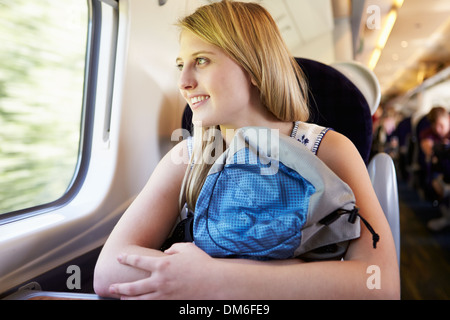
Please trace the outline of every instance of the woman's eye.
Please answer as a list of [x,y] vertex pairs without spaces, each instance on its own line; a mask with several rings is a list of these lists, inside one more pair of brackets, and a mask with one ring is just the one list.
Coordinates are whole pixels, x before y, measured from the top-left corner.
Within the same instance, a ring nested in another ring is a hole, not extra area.
[[[204,65],[208,63],[208,59],[206,58],[199,57],[195,59],[195,65],[200,66]],[[182,63],[177,63],[177,65],[176,66],[179,71],[182,71],[184,67],[184,64]]]
[[203,65],[207,63],[207,59],[205,58],[200,57],[196,59],[197,65]]

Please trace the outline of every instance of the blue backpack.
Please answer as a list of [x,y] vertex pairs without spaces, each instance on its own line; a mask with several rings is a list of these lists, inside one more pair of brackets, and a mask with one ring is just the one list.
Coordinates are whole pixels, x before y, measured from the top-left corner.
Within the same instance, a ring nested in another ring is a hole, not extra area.
[[[379,237],[367,222],[359,214],[355,204],[355,199],[350,187],[339,178],[309,149],[291,137],[278,135],[277,131],[259,127],[246,127],[236,131],[235,135],[229,147],[215,162],[209,172],[196,204],[195,213],[190,212],[187,217],[175,230],[172,242],[185,241],[193,241],[200,248],[213,257],[243,258],[261,260],[299,258],[309,261],[320,260],[340,259],[344,256],[350,240],[358,238],[360,234],[360,217],[373,235],[374,249]],[[174,241],[174,237],[183,238]]]

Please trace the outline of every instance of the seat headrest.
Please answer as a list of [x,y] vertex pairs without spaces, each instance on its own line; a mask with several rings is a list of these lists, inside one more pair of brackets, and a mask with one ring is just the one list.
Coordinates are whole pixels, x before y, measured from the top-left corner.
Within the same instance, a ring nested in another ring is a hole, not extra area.
[[372,115],[374,115],[379,106],[381,98],[381,89],[378,81],[373,71],[369,69],[360,63],[353,61],[345,62],[332,63],[331,66],[339,71],[347,77],[361,92],[365,98],[369,106]]

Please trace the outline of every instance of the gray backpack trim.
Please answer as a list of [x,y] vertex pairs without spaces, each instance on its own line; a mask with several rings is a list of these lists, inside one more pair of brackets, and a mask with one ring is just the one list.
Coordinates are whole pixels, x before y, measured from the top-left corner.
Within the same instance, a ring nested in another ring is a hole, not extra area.
[[281,135],[271,136],[271,130],[267,128],[247,127],[237,131],[230,146],[215,163],[208,174],[213,174],[222,170],[226,163],[231,163],[236,152],[243,148],[249,148],[252,153],[260,155],[258,159],[267,158],[266,163],[271,162],[271,169],[276,171],[277,159],[286,166],[296,171],[307,180],[317,189],[310,199],[307,221],[302,230],[302,237],[300,245],[295,251],[294,256],[309,260],[326,259],[340,259],[346,251],[349,240],[359,238],[360,234],[359,216],[355,219],[354,223],[349,223],[347,214],[338,215],[329,226],[320,222],[323,218],[340,209],[350,212],[355,209],[355,199],[352,191],[348,185],[344,182],[315,155],[307,147],[290,137]]
[[[270,129],[258,127],[246,127],[237,131],[229,148],[219,157],[211,168],[209,175],[221,171],[226,163],[232,163],[234,154],[243,148],[248,148],[260,158],[265,158],[266,163],[270,163],[268,171],[261,174],[270,174],[270,170],[276,170],[279,162],[296,171],[313,185],[317,191],[310,197],[307,220],[302,229],[302,236],[300,245],[295,251],[294,256],[306,260],[321,260],[342,259],[348,247],[349,241],[360,237],[360,217],[373,236],[374,249],[379,238],[368,222],[359,215],[358,210],[355,206],[355,199],[352,191],[348,185],[343,181],[314,154],[312,150],[292,137],[272,135]],[[328,130],[322,127],[319,142]]]

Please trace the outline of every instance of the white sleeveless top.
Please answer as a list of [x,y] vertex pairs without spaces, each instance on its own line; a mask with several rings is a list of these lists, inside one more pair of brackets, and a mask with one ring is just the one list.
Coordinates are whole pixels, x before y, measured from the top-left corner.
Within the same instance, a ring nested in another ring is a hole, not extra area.
[[292,132],[290,136],[306,146],[311,152],[316,155],[321,142],[324,136],[331,128],[323,127],[315,124],[298,121],[296,121]]
[[[321,142],[324,136],[332,128],[323,127],[315,124],[298,121],[295,124],[290,136],[306,146],[312,153],[316,155]],[[187,138],[187,142],[188,148],[189,156],[190,158],[192,153],[193,147],[193,140],[191,135]]]

